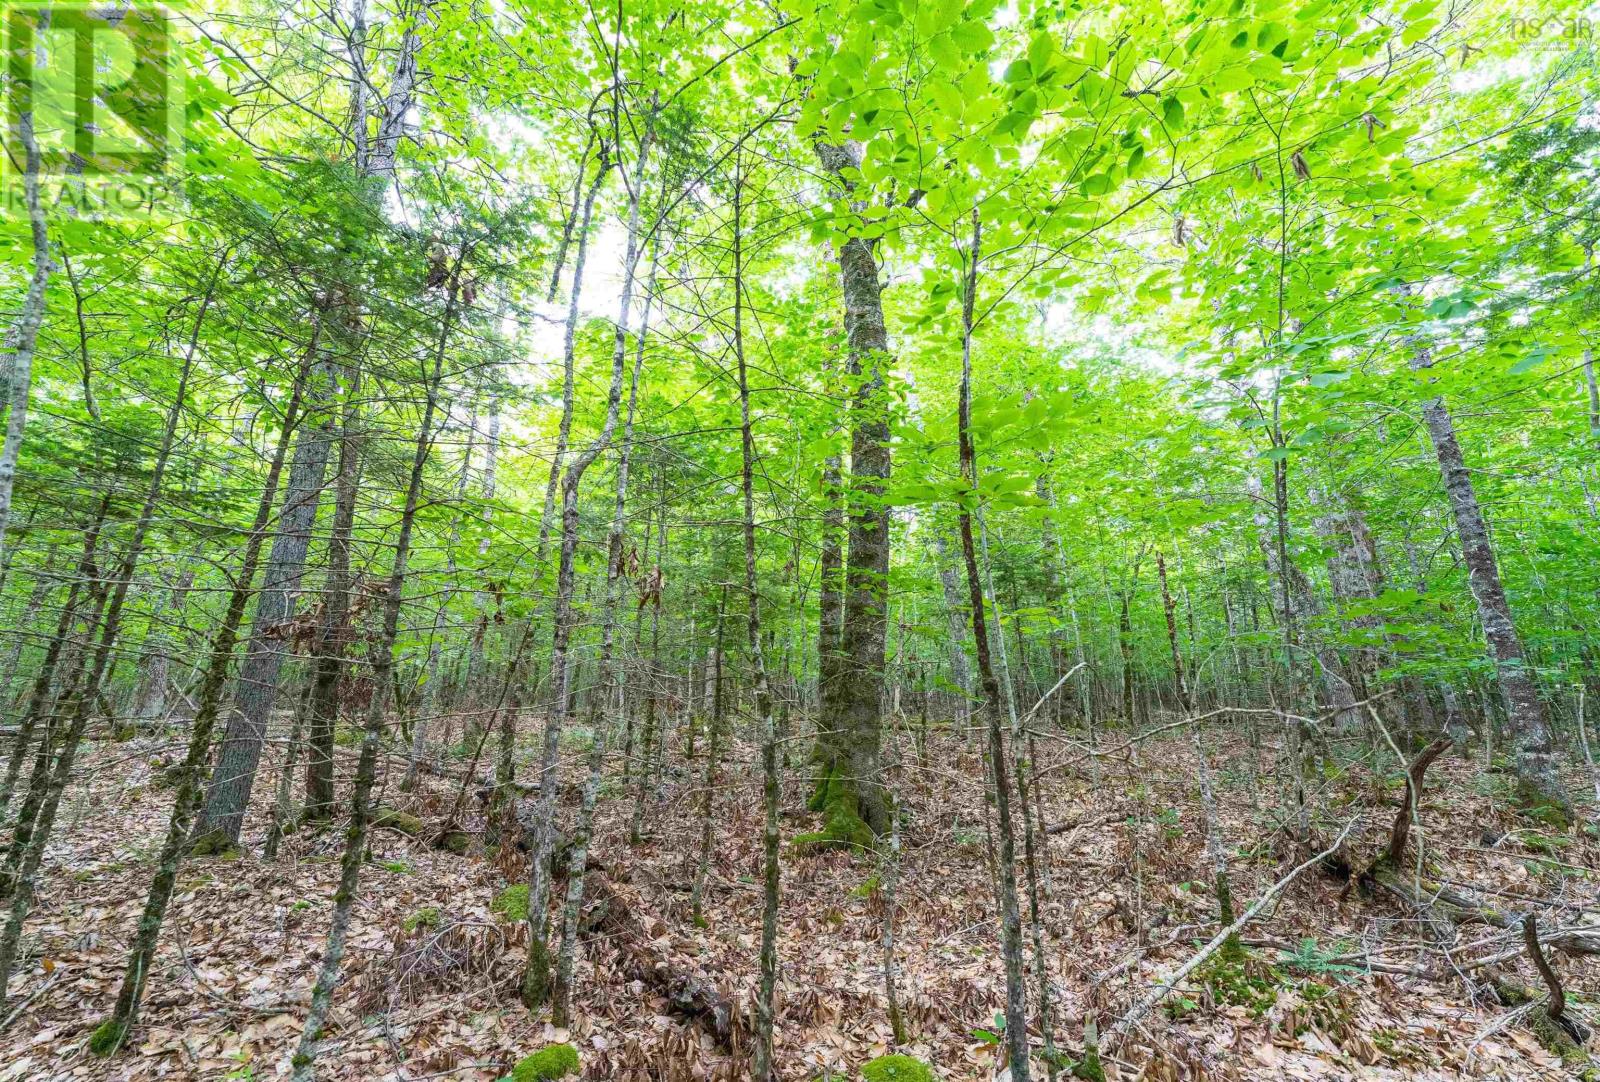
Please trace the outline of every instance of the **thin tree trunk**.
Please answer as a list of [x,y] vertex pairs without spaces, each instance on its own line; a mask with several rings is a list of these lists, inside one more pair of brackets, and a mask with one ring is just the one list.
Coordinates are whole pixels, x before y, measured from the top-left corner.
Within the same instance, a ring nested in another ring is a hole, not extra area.
[[0,942],[0,1011],[5,1007],[6,987],[12,972],[24,924],[33,899],[37,871],[52,832],[61,797],[71,779],[72,768],[85,728],[97,704],[109,661],[119,635],[126,601],[163,489],[164,480],[187,399],[200,333],[229,254],[225,252],[216,264],[196,314],[182,365],[174,400],[166,418],[146,494],[115,581],[85,682],[73,693],[65,712],[69,721],[49,775],[40,779],[47,788],[16,876],[9,881],[11,905],[9,919]]
[[540,762],[540,786],[530,863],[529,900],[530,943],[520,991],[523,1004],[532,1010],[543,1004],[550,993],[550,957],[546,937],[547,911],[550,894],[550,856],[554,835],[557,792],[559,785],[559,740],[568,715],[573,673],[570,654],[579,519],[578,496],[583,476],[589,467],[610,444],[617,424],[625,369],[627,337],[639,251],[641,188],[654,135],[655,111],[651,111],[640,142],[633,181],[629,188],[629,209],[622,285],[612,353],[612,368],[605,419],[598,435],[566,468],[562,481],[562,539],[558,565],[551,657],[551,691]]
[[657,719],[659,699],[663,696],[665,676],[660,661],[660,642],[663,571],[667,541],[666,512],[666,473],[664,467],[660,473],[658,502],[656,555],[649,588],[651,592],[651,656],[648,674],[649,679],[641,738],[641,767],[637,776],[635,799],[629,834],[630,845],[637,846],[642,843],[642,828],[646,799],[655,776],[652,766],[652,756],[660,758],[660,746],[665,744],[665,739],[657,736]]
[[[34,576],[34,581],[21,617],[11,634],[11,643],[5,662],[0,668],[0,708],[11,699],[10,693],[11,685],[17,673],[23,650],[47,598],[57,583],[54,576],[56,548],[53,544],[48,551],[43,565]],[[0,801],[0,816],[4,816],[4,803]]]
[[[1199,721],[1190,721],[1192,739],[1197,756],[1197,768],[1206,837],[1207,856],[1211,864],[1219,911],[1219,920],[1222,927],[1230,926],[1234,919],[1230,880],[1227,872],[1226,851],[1223,843],[1209,760],[1201,735]],[[1192,692],[1188,684],[1178,639],[1174,603],[1169,587],[1163,554],[1157,553],[1157,565],[1168,637],[1180,705],[1186,718],[1192,718],[1195,710]],[[1229,954],[1237,954],[1238,946],[1236,941],[1229,945]]]
[[112,1018],[95,1031],[89,1047],[100,1054],[110,1054],[122,1045],[135,1022],[145,981],[158,944],[161,927],[174,890],[185,847],[203,788],[205,767],[235,645],[271,519],[272,506],[298,420],[305,387],[314,363],[309,354],[300,367],[284,412],[279,441],[266,477],[226,612],[212,642],[206,676],[198,694],[186,755],[178,771],[178,784],[168,828],[136,933]]
[[[41,155],[35,138],[32,106],[17,112],[16,127],[24,152],[24,191],[32,249],[33,270],[18,319],[4,342],[5,356],[0,368],[9,378],[5,439],[0,444],[0,556],[4,555],[14,487],[28,413],[33,361],[38,334],[47,306],[46,290],[55,265],[50,253],[46,216],[40,198]],[[40,14],[40,32],[48,25],[49,11]]]
[[99,538],[110,504],[110,491],[102,499],[94,519],[84,534],[84,544],[73,581],[58,616],[57,625],[35,676],[10,754],[4,778],[0,783],[0,820],[4,816],[15,793],[16,784],[39,722],[44,716],[63,650],[71,636],[78,614],[78,600],[83,585],[93,575]]
[[702,909],[705,885],[708,876],[715,833],[713,817],[723,726],[723,680],[724,636],[728,586],[724,583],[718,609],[713,660],[714,683],[707,744],[707,755],[702,787],[699,853],[691,891],[691,921],[698,927],[704,926]]
[[[1015,846],[1006,752],[1001,723],[1001,690],[991,660],[984,592],[977,561],[972,511],[965,501],[959,505],[958,519],[967,577],[974,643],[987,720],[988,748],[998,824],[997,876],[1006,990],[1006,1038],[1012,1082],[1027,1082],[1030,1078],[1029,1048],[1021,921],[1017,892]],[[981,248],[981,224],[974,209],[972,243],[967,254],[967,277],[963,305],[962,369],[958,410],[958,437],[961,472],[973,500],[978,498],[978,474],[971,428],[972,340],[977,271]]]
[[314,682],[307,681],[293,716],[279,776],[268,833],[263,848],[262,859],[269,863],[276,861],[281,842],[293,817],[293,775],[309,712]]
[[624,708],[624,689],[615,654],[617,615],[626,574],[626,511],[639,383],[644,360],[659,254],[659,241],[654,245],[635,349],[619,451],[612,518],[607,541],[607,578],[601,623],[599,690],[601,721],[594,729],[588,764],[588,771],[568,866],[568,889],[562,916],[562,935],[552,996],[552,1016],[556,1025],[568,1025],[578,934],[583,902],[587,860],[607,741],[622,725],[619,715]]
[[456,316],[461,279],[461,265],[467,257],[464,250],[451,271],[449,288],[432,362],[396,541],[392,569],[385,589],[382,631],[373,649],[372,673],[373,691],[369,702],[352,795],[339,885],[334,897],[334,908],[309,1011],[292,1062],[292,1082],[311,1082],[321,1034],[339,977],[357,891],[371,816],[370,798],[375,779],[379,743],[383,732],[413,532],[422,493],[424,470],[433,443],[433,429],[449,336]]
[[1600,767],[1598,767],[1589,743],[1585,714],[1585,686],[1580,682],[1576,687],[1577,694],[1576,715],[1575,723],[1578,730],[1582,752],[1589,771],[1595,794],[1595,803],[1600,805]]
[[943,533],[935,527],[931,532],[942,592],[948,631],[951,674],[959,696],[955,721],[964,743],[968,741],[973,693],[973,685],[965,646],[967,618],[959,590],[956,565],[949,557],[947,541]]
[[743,259],[742,212],[743,178],[741,158],[734,191],[733,251],[734,279],[733,343],[740,396],[744,571],[747,611],[747,648],[754,686],[755,712],[762,740],[763,796],[763,913],[752,1082],[767,1082],[775,1078],[774,1044],[775,994],[778,970],[777,940],[780,897],[779,779],[775,717],[763,650],[758,579],[754,493],[755,451],[750,392],[743,337]]
[[[139,694],[133,712],[138,721],[148,726],[156,726],[165,721],[169,712],[168,692],[171,681],[171,659],[176,648],[170,630],[162,629],[151,633],[144,644],[142,665],[144,672]],[[191,567],[184,570],[168,594],[165,609],[167,621],[174,624],[180,621],[187,595],[193,584],[196,571]]]

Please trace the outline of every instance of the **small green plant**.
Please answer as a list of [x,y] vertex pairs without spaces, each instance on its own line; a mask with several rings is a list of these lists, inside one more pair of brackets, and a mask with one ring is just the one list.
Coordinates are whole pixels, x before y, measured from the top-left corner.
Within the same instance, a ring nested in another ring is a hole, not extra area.
[[436,907],[431,906],[422,908],[410,914],[403,919],[402,926],[407,933],[415,932],[418,928],[437,928],[441,922],[441,911]]
[[1160,810],[1156,816],[1157,823],[1162,827],[1163,834],[1166,840],[1175,840],[1181,837],[1183,832],[1180,823],[1180,814],[1178,809],[1169,807]]
[[241,1051],[228,1058],[234,1059],[238,1065],[223,1075],[224,1082],[254,1082],[255,1077],[253,1067],[250,1061],[250,1054],[246,1051]]
[[409,874],[415,870],[409,863],[399,860],[381,861],[379,866],[388,871],[398,874]]
[[564,751],[576,753],[586,752],[592,747],[595,738],[592,730],[586,726],[568,726],[562,732],[559,739],[560,745]]
[[1279,961],[1280,966],[1313,976],[1329,975],[1341,978],[1348,978],[1360,974],[1360,968],[1336,960],[1342,952],[1339,948],[1323,948],[1314,937],[1307,937],[1298,941],[1295,950]]
[[298,899],[290,907],[291,912],[298,912],[308,910],[312,907],[312,903],[304,899]]
[[1562,835],[1548,834],[1536,831],[1528,831],[1520,835],[1520,841],[1524,847],[1538,853],[1553,855],[1557,854],[1571,844],[1571,839]]
[[934,1082],[935,1077],[930,1067],[925,1063],[912,1057],[901,1054],[890,1054],[871,1060],[862,1067],[861,1074],[865,1082]]
[[1163,1003],[1163,1008],[1167,1015],[1175,1021],[1181,1021],[1199,1009],[1199,1004],[1193,999],[1187,996],[1179,995],[1170,998]]
[[511,1077],[516,1082],[542,1082],[546,1080],[558,1079],[577,1074],[580,1068],[580,1062],[576,1049],[570,1044],[561,1043],[546,1045],[543,1049],[523,1059],[516,1064]]
[[527,920],[529,911],[529,887],[525,884],[514,884],[504,889],[496,896],[491,904],[491,910],[503,919],[515,922]]
[[850,896],[854,898],[863,899],[871,898],[879,889],[879,880],[878,876],[872,876],[850,890]]
[[1000,1045],[1006,1026],[1005,1014],[997,1012],[993,1017],[993,1030],[981,1027],[973,1030],[970,1035],[975,1039],[988,1044]]
[[335,745],[342,747],[355,747],[360,743],[362,735],[361,730],[348,726],[338,726],[335,730],[333,738]]
[[1215,1002],[1246,1008],[1255,1018],[1264,1015],[1276,1001],[1283,977],[1274,967],[1247,953],[1234,956],[1216,955],[1194,972],[1196,981],[1207,989]]

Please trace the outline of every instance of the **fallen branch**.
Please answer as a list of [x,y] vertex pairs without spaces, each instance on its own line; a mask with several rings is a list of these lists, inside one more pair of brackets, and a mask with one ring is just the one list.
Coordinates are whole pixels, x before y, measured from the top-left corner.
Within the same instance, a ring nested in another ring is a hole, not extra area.
[[1523,915],[1521,925],[1525,944],[1534,966],[1547,986],[1548,994],[1546,1013],[1555,1023],[1562,1024],[1566,1001],[1564,989],[1541,949],[1538,936],[1536,916],[1531,912]]
[[1405,801],[1394,822],[1385,858],[1390,863],[1398,865],[1403,857],[1412,824],[1418,815],[1421,804],[1422,785],[1426,771],[1439,756],[1452,747],[1452,742],[1447,738],[1439,738],[1428,745],[1412,760],[1407,772]]
[[1050,836],[1054,836],[1085,828],[1108,825],[1125,817],[1125,813],[1115,812],[1110,814],[1064,822],[1050,825],[1045,828],[1045,833]]
[[734,1005],[700,972],[685,967],[686,959],[671,957],[658,943],[658,938],[612,884],[602,868],[591,860],[586,870],[586,893],[591,900],[583,919],[583,930],[589,937],[604,936],[620,956],[628,974],[666,997],[673,1014],[704,1029],[725,1053],[736,1052],[742,1019]]
[[1174,974],[1128,1011],[1109,1031],[1108,1040],[1114,1044],[1124,1038],[1139,1021],[1172,993],[1185,978],[1233,938],[1252,920],[1269,905],[1300,875],[1336,851],[1360,819],[1359,815],[1347,823],[1332,845],[1298,865],[1269,888],[1232,924],[1222,930]]
[[8,1028],[13,1021],[49,990],[58,980],[62,971],[58,966],[40,986],[21,1003],[14,1008],[0,1023],[0,1033]]

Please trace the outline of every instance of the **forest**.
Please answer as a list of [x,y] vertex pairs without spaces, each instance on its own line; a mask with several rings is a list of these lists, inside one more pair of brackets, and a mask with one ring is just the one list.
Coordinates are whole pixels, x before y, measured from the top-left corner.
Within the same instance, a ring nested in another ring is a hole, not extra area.
[[1483,0],[499,0],[240,0],[207,6],[11,2],[4,5],[0,561],[0,1080],[835,1082],[1600,1078],[1600,278],[1600,64],[1592,6]]

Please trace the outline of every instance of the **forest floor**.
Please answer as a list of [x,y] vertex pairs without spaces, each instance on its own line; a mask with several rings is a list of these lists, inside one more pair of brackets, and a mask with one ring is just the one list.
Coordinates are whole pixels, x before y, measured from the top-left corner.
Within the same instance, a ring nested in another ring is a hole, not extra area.
[[[267,1079],[285,1076],[327,927],[343,831],[291,834],[277,864],[252,856],[186,862],[137,1034],[114,1061],[91,1058],[84,1044],[110,1007],[173,795],[154,781],[175,745],[152,740],[98,745],[62,813],[9,1001],[22,1007],[0,1035],[0,1082],[66,1079]],[[1514,932],[1463,926],[1443,952],[1416,916],[1315,870],[1300,876],[1245,934],[1251,960],[1241,967],[1204,967],[1106,1059],[1108,1078],[1572,1078],[1578,1074],[1484,993],[1472,961],[1507,953],[1502,970],[1539,985]],[[492,900],[526,871],[519,853],[462,858],[393,830],[375,830],[319,1077],[347,1082],[495,1079],[545,1040],[570,1039],[583,1052],[585,1079],[743,1078],[742,1068],[622,961],[621,945],[602,935],[585,943],[570,1033],[533,1020],[515,1001],[527,929],[496,914]],[[1088,1014],[1108,1026],[1215,932],[1191,742],[1158,736],[1105,763],[1099,781],[1063,764],[1073,745],[1040,747],[1042,820],[1050,827],[1044,903],[1059,1041],[1077,1051]],[[984,1038],[1004,1000],[991,889],[982,760],[955,735],[935,732],[920,763],[907,739],[898,790],[904,815],[904,850],[896,931],[910,1053],[934,1063],[942,1079],[991,1080],[995,1045]],[[603,789],[595,855],[662,960],[707,979],[733,1002],[748,1002],[755,985],[760,929],[760,791],[751,768],[755,749],[738,744],[715,792],[715,839],[702,929],[688,917],[700,828],[702,764],[673,755],[642,847],[625,842],[632,800],[614,780]],[[882,899],[872,856],[793,854],[785,841],[777,1057],[784,1080],[857,1079],[859,1064],[889,1049],[881,964]],[[1591,804],[1586,825],[1561,832],[1510,815],[1501,776],[1452,754],[1430,771],[1421,820],[1428,856],[1448,881],[1514,910],[1536,900],[1600,907],[1600,838]],[[1273,778],[1250,783],[1255,754],[1243,741],[1218,750],[1220,798],[1240,911],[1298,861],[1277,823]],[[1314,796],[1326,838],[1360,814],[1346,849],[1355,859],[1380,852],[1404,789],[1395,757],[1329,771]],[[1600,1001],[1600,959],[1552,956],[1575,1009],[1595,1021]],[[384,802],[442,819],[457,784],[434,776],[419,797],[396,794],[400,761],[391,759]],[[785,838],[809,829],[797,748],[782,817]],[[245,839],[258,852],[266,817],[255,815]],[[572,747],[566,776],[581,770],[581,748]]]

